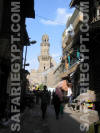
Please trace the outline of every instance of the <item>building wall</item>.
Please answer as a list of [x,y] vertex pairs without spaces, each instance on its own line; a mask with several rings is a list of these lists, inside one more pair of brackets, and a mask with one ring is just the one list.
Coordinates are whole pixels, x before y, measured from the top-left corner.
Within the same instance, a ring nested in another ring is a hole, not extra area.
[[[83,15],[82,12],[81,12],[76,9],[75,9],[74,13],[72,15],[68,20],[67,24],[66,25],[66,29],[64,31],[62,38],[62,48],[63,54],[62,63],[64,67],[63,72],[61,75],[61,77],[66,79],[67,80],[71,81],[73,86],[73,95],[75,98],[78,94],[79,96],[80,91],[79,82],[80,78],[79,74],[80,76],[79,69],[79,57],[77,55],[80,45],[79,39],[80,35],[79,37],[80,31],[80,24],[81,24],[83,19]],[[73,29],[74,30],[72,30],[74,34],[72,37],[72,34],[68,33],[66,34],[66,30],[68,32],[68,30],[70,26],[71,24]]]
[[56,65],[56,63],[53,58],[49,55],[49,49],[50,47],[48,34],[47,36],[46,34],[42,36],[41,50],[40,55],[38,58],[39,64],[38,70],[33,70],[31,71],[29,76],[28,77],[29,81],[33,84],[38,84],[36,83],[40,84],[44,84],[48,86],[49,87],[53,87],[54,81],[54,76],[53,72]]
[[[11,51],[11,45],[10,41],[11,33],[11,12],[11,2],[14,0],[0,0],[0,105],[2,108],[0,110],[0,120],[1,122],[1,117],[6,117],[6,112],[7,114],[6,109],[10,111],[10,109],[8,109],[8,104],[7,106],[8,100],[10,105],[10,100],[9,86],[10,82],[9,78],[11,71]],[[22,54],[24,45],[27,45],[27,39],[29,43],[28,36],[26,30],[25,23],[25,19],[27,16],[23,10],[27,11],[25,12],[29,12],[29,11],[33,14],[31,11],[31,8],[28,9],[28,11],[25,7],[25,1],[20,1],[22,2],[21,5],[21,40],[18,46],[18,43],[17,45],[19,49],[20,47],[21,54],[21,62],[20,60],[21,68],[22,71]],[[23,84],[23,80],[21,78],[21,85]],[[25,90],[25,85],[24,87],[20,86],[23,87],[21,88]],[[32,9],[34,9],[33,5],[32,4]],[[22,92],[21,95],[23,95]],[[33,1],[35,0],[30,0]],[[30,3],[29,1],[28,4]]]
[[[98,100],[100,103],[100,77],[98,73],[99,71],[100,65],[100,61],[98,61],[98,57],[100,50],[100,44],[99,46],[100,40],[100,14],[99,16],[100,9],[99,11],[100,7],[100,1],[98,0],[90,0],[89,3],[89,25],[90,29],[89,34],[90,34],[89,43],[85,45],[87,45],[87,48],[89,48],[89,69],[90,67],[89,72],[89,88],[90,90],[94,90],[96,94],[97,98],[97,102]],[[71,0],[74,1],[74,4],[70,6],[73,6],[78,8],[76,9],[80,9],[80,4],[76,1],[78,0]],[[79,0],[81,1],[83,0]]]

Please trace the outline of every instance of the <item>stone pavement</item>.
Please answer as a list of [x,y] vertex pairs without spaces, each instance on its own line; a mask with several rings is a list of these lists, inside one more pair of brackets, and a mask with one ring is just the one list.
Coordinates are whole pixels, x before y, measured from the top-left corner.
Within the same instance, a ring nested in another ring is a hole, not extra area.
[[[98,112],[94,110],[90,110],[86,113],[75,111],[74,111],[69,107],[68,107],[66,103],[65,107],[65,111],[66,113],[70,113],[70,116],[75,119],[81,123],[82,123],[86,120],[82,121],[84,120],[82,119],[87,119],[87,120],[86,124],[87,123],[90,125],[93,123],[98,121],[99,119]],[[83,116],[85,118],[81,119]],[[85,117],[85,116],[86,116],[87,117]]]
[[[73,133],[81,133],[80,128],[81,123],[85,123],[85,124],[87,123],[86,118],[81,120],[80,118],[85,114],[78,112],[74,111],[72,111],[71,108],[67,107],[67,105],[65,105],[63,118],[60,114],[60,116],[59,120],[56,120],[55,113],[53,105],[48,106],[46,117],[45,121],[44,119],[43,121],[41,115],[40,105],[35,105],[33,109],[26,108],[25,111],[23,115],[21,115],[21,133],[66,133],[64,132]],[[12,132],[10,130],[10,124],[9,124],[5,127],[0,128],[0,133],[8,133]],[[92,114],[90,118],[92,122],[93,122],[95,115]],[[84,115],[88,116],[87,115],[87,114]],[[84,133],[86,132],[81,132]]]
[[[22,113],[21,116],[21,133],[49,133],[49,127],[48,129],[47,119],[43,120],[42,121],[41,114],[40,105],[35,105],[33,109],[26,108],[23,115]],[[10,122],[5,126],[0,127],[0,133],[11,133],[11,129],[10,128],[11,122]]]
[[63,116],[61,115],[60,115],[58,120],[56,120],[54,109],[53,105],[52,107],[51,105],[48,109],[48,123],[50,131],[50,133],[87,133],[83,131],[84,132],[81,132],[80,127],[80,125],[81,123],[73,117],[72,118],[72,114],[69,108],[66,107],[64,110],[64,112]]
[[36,106],[32,109],[26,108],[25,112],[22,118],[21,123],[22,124],[21,131],[23,133],[49,133],[48,122],[47,124],[47,119],[43,120],[42,119],[41,114],[40,105],[34,105]]

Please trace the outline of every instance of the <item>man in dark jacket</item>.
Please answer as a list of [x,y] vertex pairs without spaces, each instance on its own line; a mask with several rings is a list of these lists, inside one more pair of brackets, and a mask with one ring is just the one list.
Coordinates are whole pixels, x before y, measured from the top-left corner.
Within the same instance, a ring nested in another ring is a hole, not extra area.
[[47,86],[44,86],[44,89],[41,94],[41,105],[42,115],[42,119],[46,118],[45,117],[46,112],[48,103],[49,101],[49,94],[47,90]]

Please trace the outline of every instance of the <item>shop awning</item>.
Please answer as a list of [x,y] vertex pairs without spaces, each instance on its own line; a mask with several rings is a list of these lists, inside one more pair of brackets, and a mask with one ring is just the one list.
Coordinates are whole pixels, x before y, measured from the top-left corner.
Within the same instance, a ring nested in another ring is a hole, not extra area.
[[61,74],[61,78],[67,77],[68,75],[74,72],[75,72],[79,65],[79,63],[77,61],[72,67],[67,70],[65,70],[67,71]]

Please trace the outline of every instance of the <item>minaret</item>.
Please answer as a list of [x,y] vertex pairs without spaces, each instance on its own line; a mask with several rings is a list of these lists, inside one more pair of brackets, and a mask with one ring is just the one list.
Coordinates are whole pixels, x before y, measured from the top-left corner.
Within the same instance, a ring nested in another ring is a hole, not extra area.
[[51,60],[52,58],[49,54],[49,50],[50,44],[49,43],[49,39],[48,34],[47,36],[46,34],[42,36],[41,50],[41,54],[38,58],[39,63],[39,67],[38,72],[43,72],[47,70],[51,67]]

